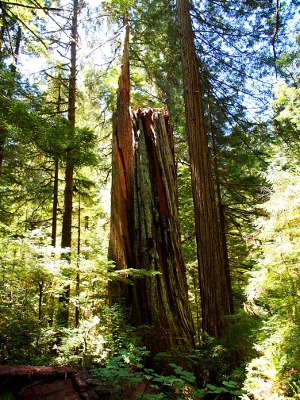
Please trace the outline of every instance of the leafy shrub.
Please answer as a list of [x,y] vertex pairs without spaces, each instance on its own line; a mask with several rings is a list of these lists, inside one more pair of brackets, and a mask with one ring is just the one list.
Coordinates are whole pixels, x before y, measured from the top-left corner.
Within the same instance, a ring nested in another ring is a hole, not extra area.
[[147,368],[142,364],[143,358],[150,353],[142,348],[134,348],[132,351],[124,350],[112,357],[105,367],[93,368],[93,373],[96,379],[99,378],[99,384],[103,385],[110,393],[111,399],[126,399],[131,397],[133,391],[143,383],[147,382],[147,393],[143,392],[137,393],[137,399],[153,400],[160,399],[170,400],[173,399],[199,399],[203,398],[207,395],[218,395],[214,398],[224,398],[220,396],[229,395],[231,399],[237,399],[243,392],[237,388],[237,383],[234,381],[222,381],[221,387],[210,384],[206,384],[206,388],[201,389],[197,388],[196,378],[194,374],[173,363],[169,364],[174,373],[169,375],[159,374],[151,368]]
[[299,229],[300,191],[299,168],[297,162],[293,162],[279,152],[276,160],[269,166],[268,177],[273,189],[269,199],[263,207],[267,213],[265,217],[257,221],[258,234],[257,238],[261,241],[257,265],[255,269],[251,272],[247,292],[248,300],[246,306],[249,312],[261,319],[262,327],[257,330],[255,344],[258,355],[247,365],[247,376],[244,387],[248,395],[260,399],[300,398],[299,392],[300,370],[299,354],[300,350],[300,331],[299,292],[300,276],[299,272],[300,258],[300,233]]

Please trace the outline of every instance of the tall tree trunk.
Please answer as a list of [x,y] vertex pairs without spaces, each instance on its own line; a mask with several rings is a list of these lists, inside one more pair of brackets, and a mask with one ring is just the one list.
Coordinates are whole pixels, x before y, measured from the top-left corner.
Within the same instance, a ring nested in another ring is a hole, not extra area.
[[52,245],[55,249],[56,245],[57,227],[57,219],[58,199],[58,192],[59,166],[58,161],[59,160],[55,159],[54,164],[54,176],[53,193],[52,214],[52,234],[51,232]]
[[5,125],[1,123],[1,120],[0,122],[0,178],[2,175],[2,166],[4,158],[4,151],[6,140],[7,135],[7,131]]
[[[59,172],[59,162],[57,157],[55,155],[54,164],[54,182],[53,187],[52,220],[52,246],[56,248],[57,226],[57,221],[58,199],[58,194]],[[60,106],[62,101],[61,94],[61,82],[60,77],[59,75],[58,82],[58,91],[57,110],[57,114],[61,113],[60,112]]]
[[162,110],[143,109],[138,111],[136,115],[131,114],[129,105],[130,99],[129,62],[128,58],[129,36],[129,29],[126,24],[121,74],[119,82],[117,112],[114,121],[112,158],[113,162],[113,175],[111,195],[111,221],[109,258],[115,262],[117,271],[132,268],[128,277],[134,283],[131,285],[121,282],[110,283],[109,288],[110,305],[117,302],[125,305],[128,311],[128,318],[138,327],[148,327],[142,331],[144,340],[152,355],[164,351],[180,354],[177,363],[185,365],[183,354],[187,354],[189,349],[194,347],[192,323],[188,301],[185,267],[181,253],[179,228],[177,214],[177,192],[172,133],[167,117]]
[[[67,164],[65,174],[65,180],[64,203],[64,211],[62,229],[62,236],[61,245],[62,249],[68,249],[68,253],[63,254],[64,259],[70,264],[71,258],[71,251],[72,229],[72,214],[73,192],[73,167]],[[70,284],[68,284],[63,287],[62,293],[60,293],[59,298],[58,325],[65,327],[68,327],[69,317],[70,288]],[[64,274],[66,278],[69,278],[69,272],[65,270]]]
[[230,273],[230,269],[228,255],[228,249],[226,235],[226,224],[224,210],[224,206],[222,200],[220,181],[217,158],[217,152],[215,131],[210,106],[210,102],[208,102],[208,112],[209,116],[211,133],[212,141],[213,159],[213,163],[215,175],[215,182],[217,202],[219,214],[219,218],[221,235],[222,247],[224,258],[224,262],[227,284],[230,296],[229,295],[230,301],[230,307],[232,314],[234,311],[234,307],[231,288]]
[[202,99],[202,90],[199,77],[198,64],[190,15],[190,8],[188,0],[177,0],[177,5],[181,44],[181,51],[186,119],[190,161],[193,196],[195,215],[195,224],[197,244],[197,252],[202,311],[202,326],[204,331],[217,338],[223,337],[226,333],[226,323],[223,316],[232,314],[230,282],[226,279],[226,267],[222,245],[221,234],[215,197],[211,167],[211,163],[205,126]]
[[75,316],[75,327],[77,328],[79,327],[80,309],[79,305],[80,287],[80,265],[81,243],[81,202],[80,189],[78,192],[78,210],[77,219],[78,223],[77,232],[77,262],[76,283],[76,295]]
[[[52,222],[51,243],[53,248],[55,248],[57,243],[57,222],[58,200],[58,195],[59,173],[59,162],[57,158],[55,156],[54,163],[54,176],[53,191],[52,214]],[[53,303],[54,305],[54,296],[52,293],[50,297],[51,306],[50,311],[51,309],[49,323],[51,327],[53,323],[54,311]],[[57,112],[61,111],[60,110],[60,104],[61,100],[60,91],[60,85],[59,87],[59,94],[58,99]],[[53,251],[53,258],[55,254]]]
[[[72,218],[73,196],[73,174],[74,174],[72,158],[72,151],[69,147],[67,151],[65,175],[64,210],[62,225],[62,232],[61,247],[71,249],[67,257],[70,262],[72,238]],[[78,0],[74,0],[73,5],[73,11],[71,31],[71,41],[70,46],[71,50],[70,67],[69,88],[68,111],[68,118],[70,122],[70,139],[73,136],[75,127],[76,90],[76,62],[77,40],[77,26],[78,4]],[[58,318],[58,323],[63,326],[67,327],[69,319],[70,286],[69,284],[64,287],[63,293],[61,294],[59,299],[60,307]]]
[[[119,87],[117,97],[117,111],[113,119],[112,168],[111,209],[110,236],[109,251],[108,253],[109,259],[115,261],[117,269],[133,268],[134,266],[132,250],[133,246],[132,235],[133,237],[133,221],[132,219],[133,211],[133,132],[131,119],[130,102],[130,95],[129,46],[129,27],[127,21],[127,17],[124,17],[123,53],[121,64],[121,71],[119,81]],[[131,288],[120,282],[109,282],[109,304],[119,303],[120,304],[125,301],[125,306],[130,308],[131,300]]]
[[38,313],[38,317],[39,323],[41,323],[42,317],[42,303],[44,288],[44,283],[42,282],[38,282],[39,292],[39,300]]
[[17,35],[16,33],[15,49],[12,55],[12,59],[13,61],[11,67],[11,71],[14,73],[16,73],[17,68],[17,64],[20,51],[21,40],[22,36],[22,31],[20,26],[18,26]]

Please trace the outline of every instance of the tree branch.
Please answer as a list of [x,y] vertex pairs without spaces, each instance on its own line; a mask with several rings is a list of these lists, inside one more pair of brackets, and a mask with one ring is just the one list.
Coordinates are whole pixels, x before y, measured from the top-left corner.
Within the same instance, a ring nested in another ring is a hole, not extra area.
[[44,7],[40,5],[36,6],[32,6],[24,4],[12,2],[1,1],[3,2],[1,3],[10,6],[17,6],[26,8],[31,9],[41,9],[45,11],[62,11],[62,9],[58,8],[52,8]]

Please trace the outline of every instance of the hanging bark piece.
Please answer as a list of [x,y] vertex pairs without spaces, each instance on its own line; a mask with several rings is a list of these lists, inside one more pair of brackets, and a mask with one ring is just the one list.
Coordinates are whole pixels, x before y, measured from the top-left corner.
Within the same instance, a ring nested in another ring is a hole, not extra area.
[[193,347],[193,334],[189,309],[184,261],[181,254],[180,233],[178,218],[176,172],[173,148],[173,136],[168,115],[162,110],[147,109],[138,110],[136,115],[135,132],[134,209],[134,251],[136,268],[146,272],[146,276],[135,279],[133,289],[134,295],[131,313],[136,325],[145,325],[151,328],[151,333],[146,339],[149,348],[156,353],[167,350],[171,351],[182,347],[189,348]]

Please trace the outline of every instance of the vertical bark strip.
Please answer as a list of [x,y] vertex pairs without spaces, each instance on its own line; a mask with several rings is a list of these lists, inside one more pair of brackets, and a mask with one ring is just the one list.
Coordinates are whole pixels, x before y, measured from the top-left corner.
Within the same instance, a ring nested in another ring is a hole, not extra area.
[[52,220],[52,224],[51,243],[53,247],[56,247],[57,224],[57,219],[58,199],[58,188],[59,170],[59,166],[58,161],[59,160],[55,159],[54,164],[54,176],[53,193]]
[[233,314],[234,311],[234,307],[232,295],[230,276],[230,269],[228,255],[228,249],[226,235],[226,224],[224,210],[224,206],[222,200],[219,174],[217,158],[217,153],[216,142],[215,131],[210,108],[210,103],[208,103],[208,111],[210,123],[211,134],[212,140],[213,162],[215,177],[216,197],[217,201],[219,216],[219,220],[221,235],[222,247],[224,258],[224,262],[227,284],[229,292],[230,305],[230,309]]
[[[110,238],[108,258],[116,263],[116,268],[119,269],[133,268],[132,248],[133,250],[132,233],[132,214],[133,206],[132,187],[133,165],[133,136],[130,107],[130,94],[129,46],[129,27],[125,16],[124,23],[123,52],[121,63],[121,71],[119,81],[119,87],[117,95],[117,110],[113,120],[112,167],[111,210]],[[125,299],[125,306],[130,307],[130,296],[128,286],[117,282],[109,282],[109,304],[122,303],[121,298]]]
[[204,120],[204,114],[202,102],[202,91],[199,77],[198,64],[195,50],[194,39],[190,15],[190,9],[188,0],[177,0],[178,17],[180,32],[183,79],[185,108],[191,170],[192,185],[195,214],[195,224],[197,244],[197,251],[201,297],[203,330],[209,334],[218,338],[224,336],[226,332],[226,324],[223,317],[232,313],[231,304],[231,291],[226,278],[226,270],[216,204],[208,145]]

